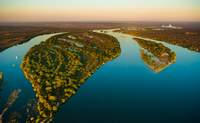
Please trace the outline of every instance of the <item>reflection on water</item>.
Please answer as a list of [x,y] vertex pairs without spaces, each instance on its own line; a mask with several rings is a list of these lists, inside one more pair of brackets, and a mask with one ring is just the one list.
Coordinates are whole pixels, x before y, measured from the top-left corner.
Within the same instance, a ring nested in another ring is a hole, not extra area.
[[3,79],[3,72],[0,72],[0,92],[2,90],[3,82],[4,82]]
[[172,50],[167,47],[166,48],[163,44],[152,42],[153,41],[148,41],[141,39],[135,38],[135,39],[141,47],[140,53],[141,57],[143,60],[154,72],[158,73],[165,69],[166,68],[173,63],[177,62],[176,61],[176,56],[175,52],[171,51]]
[[[18,90],[14,90],[10,95],[8,98],[7,102],[3,108],[2,112],[0,114],[0,123],[4,122],[3,121],[3,117],[4,115],[13,104],[17,99],[19,95],[19,94],[21,91],[19,88]],[[10,118],[9,120],[11,120]]]
[[53,120],[54,115],[62,104],[66,102],[72,95],[74,95],[79,88],[82,83],[96,71],[96,69],[106,62],[111,60],[119,55],[120,51],[120,46],[116,39],[110,36],[103,34],[99,34],[92,32],[85,33],[75,33],[77,34],[70,33],[58,35],[51,38],[44,42],[31,48],[24,58],[22,65],[23,72],[28,80],[30,81],[35,92],[38,100],[36,106],[38,114],[34,116],[30,116],[29,121],[44,122],[49,122]]

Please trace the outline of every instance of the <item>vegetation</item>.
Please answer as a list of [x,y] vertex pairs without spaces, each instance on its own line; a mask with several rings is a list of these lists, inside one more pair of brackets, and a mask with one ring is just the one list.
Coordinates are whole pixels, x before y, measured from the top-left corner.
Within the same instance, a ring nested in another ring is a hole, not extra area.
[[144,37],[163,41],[181,46],[188,48],[195,51],[200,51],[200,46],[199,35],[200,37],[199,23],[189,23],[187,24],[179,22],[174,24],[183,27],[183,29],[179,30],[168,29],[162,30],[164,29],[160,29],[160,25],[166,25],[169,23],[159,22],[105,22],[50,22],[39,22],[35,23],[33,22],[31,23],[16,23],[0,24],[0,51],[1,51],[11,46],[25,42],[34,37],[38,35],[49,33],[60,32],[69,32],[83,30],[105,29],[109,29],[120,28],[122,29],[118,31],[137,36],[141,36]]
[[125,29],[117,30],[117,32],[121,32],[123,33],[141,37],[146,38],[162,41],[173,44],[187,48],[193,51],[195,51],[200,52],[200,32],[199,30],[185,29],[178,29],[180,30],[174,29],[169,29],[151,28],[137,28],[133,30],[132,30]]
[[0,28],[0,51],[2,51],[7,48],[14,45],[22,43],[29,40],[30,39],[38,35],[44,34],[47,33],[56,32],[59,30],[49,28],[47,29],[43,28],[29,27],[16,27],[8,26],[10,27],[5,26],[4,28],[4,26]]
[[35,116],[30,117],[29,121],[42,122],[51,122],[60,105],[66,102],[70,97],[76,93],[81,84],[83,84],[87,78],[91,76],[102,64],[115,58],[120,54],[120,47],[118,41],[114,37],[103,34],[92,32],[77,32],[75,33],[68,33],[55,36],[51,37],[46,41],[42,43],[31,48],[24,58],[23,62],[21,66],[27,79],[30,81],[35,92],[38,100],[37,106],[38,114]]
[[135,38],[135,39],[138,43],[143,49],[141,49],[141,57],[144,61],[150,68],[156,72],[160,72],[161,71],[165,68],[172,63],[174,63],[176,60],[176,56],[175,52],[171,51],[170,49],[166,47],[162,44],[160,43],[156,43],[151,41],[147,41],[142,39]]
[[14,45],[20,44],[25,42],[38,35],[53,33],[58,32],[76,32],[82,30],[86,30],[103,29],[107,29],[112,28],[119,27],[119,24],[117,23],[113,23],[95,22],[65,22],[67,23],[61,22],[53,22],[49,23],[45,22],[35,22],[37,23],[31,22],[33,23],[15,23],[1,24],[0,22],[0,51],[2,51],[5,49]]

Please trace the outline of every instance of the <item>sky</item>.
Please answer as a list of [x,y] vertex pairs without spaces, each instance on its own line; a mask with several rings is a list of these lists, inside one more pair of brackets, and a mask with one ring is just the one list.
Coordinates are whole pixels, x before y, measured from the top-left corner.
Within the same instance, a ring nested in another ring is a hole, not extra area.
[[14,22],[38,21],[200,21],[200,0],[0,0],[0,22]]

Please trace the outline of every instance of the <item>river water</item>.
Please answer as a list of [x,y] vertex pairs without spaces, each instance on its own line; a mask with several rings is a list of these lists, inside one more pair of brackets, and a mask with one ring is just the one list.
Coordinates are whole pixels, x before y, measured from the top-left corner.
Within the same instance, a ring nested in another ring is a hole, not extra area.
[[[140,53],[141,47],[130,36],[109,31],[107,33],[117,38],[120,43],[121,49],[122,51],[119,57],[105,64],[93,74],[70,100],[64,104],[56,115],[54,121],[57,123],[67,122],[72,123],[125,123],[131,123],[135,122],[140,123],[163,123],[196,122],[200,121],[200,76],[200,53],[193,52],[181,47],[163,43],[161,43],[176,53],[176,63],[172,64],[159,73],[155,72],[148,67],[141,58]],[[23,44],[11,47],[0,53],[0,69],[4,74],[4,83],[2,89],[0,92],[0,111],[2,110],[3,106],[6,102],[9,95],[13,89],[21,89],[22,91],[18,99],[5,115],[5,119],[9,113],[15,111],[19,111],[30,99],[35,98],[35,96],[30,83],[26,80],[20,67],[20,65],[24,56],[31,47],[39,43],[56,34],[38,36]]]

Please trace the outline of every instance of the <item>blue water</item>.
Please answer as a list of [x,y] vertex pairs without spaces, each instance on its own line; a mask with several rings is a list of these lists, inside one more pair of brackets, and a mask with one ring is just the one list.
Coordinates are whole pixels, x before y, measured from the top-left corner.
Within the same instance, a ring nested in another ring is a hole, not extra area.
[[[109,62],[104,65],[92,75],[72,98],[62,106],[60,110],[55,117],[55,123],[65,123],[63,122],[72,123],[180,123],[184,122],[191,123],[199,123],[200,121],[200,63],[200,53],[193,52],[183,48],[165,43],[162,43],[176,53],[177,57],[176,63],[171,65],[161,72],[157,73],[153,72],[142,60],[140,57],[140,46],[129,36],[118,33],[107,32],[111,35],[115,36],[120,42],[122,52],[120,56],[114,60]],[[22,72],[19,66],[24,55],[33,44],[30,42],[39,42],[51,36],[52,35],[46,35],[42,36],[39,36],[24,44],[12,47],[0,53],[0,71],[4,71],[6,84],[0,94],[0,96],[3,96],[0,101],[0,107],[13,88],[21,88],[22,92],[19,98],[11,110],[15,110],[26,103],[27,99],[35,97],[30,84],[24,77]],[[14,58],[17,54],[18,59]],[[16,63],[15,67],[11,66]],[[27,47],[26,44],[30,44]]]
[[36,37],[25,43],[11,47],[7,49],[2,52],[0,52],[0,71],[3,72],[3,76],[4,80],[2,90],[0,90],[0,112],[1,112],[3,107],[6,103],[7,99],[11,92],[15,89],[21,89],[22,91],[19,97],[12,107],[11,107],[5,115],[6,119],[8,115],[10,115],[11,112],[16,111],[21,111],[28,102],[29,101],[34,98],[35,98],[35,94],[34,93],[31,85],[27,79],[25,77],[22,70],[21,71],[20,65],[22,62],[23,58],[30,48],[35,45],[40,43],[40,42],[44,41],[50,37],[60,33],[55,33],[57,34],[52,34],[44,35]]

